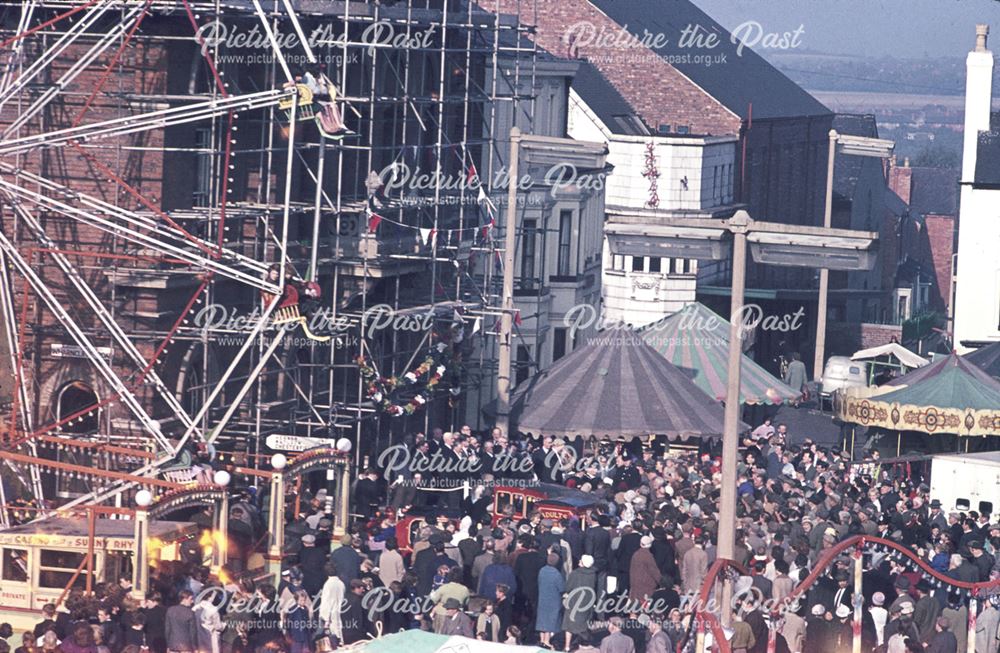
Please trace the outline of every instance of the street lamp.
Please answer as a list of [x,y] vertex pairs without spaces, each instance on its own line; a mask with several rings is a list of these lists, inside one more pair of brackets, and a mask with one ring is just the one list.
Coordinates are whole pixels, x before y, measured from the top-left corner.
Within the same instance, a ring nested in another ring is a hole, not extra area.
[[216,569],[220,569],[227,563],[228,535],[228,521],[229,505],[227,488],[232,476],[225,470],[215,471],[213,478],[214,484],[221,488],[221,498],[217,507],[213,543],[213,565]]
[[285,506],[284,487],[284,476],[283,471],[287,464],[286,455],[276,452],[271,458],[271,466],[273,471],[271,477],[271,489],[269,505],[269,516],[268,523],[269,543],[267,559],[268,563],[268,570],[277,581],[280,576],[284,535]]
[[[754,261],[786,266],[829,267],[836,269],[870,269],[874,262],[872,251],[877,237],[876,233],[754,221],[745,210],[739,210],[728,220],[656,216],[657,226],[646,226],[645,239],[661,238],[655,244],[662,256],[678,257],[699,247],[697,241],[720,240],[725,234],[732,237],[732,286],[727,381],[722,448],[722,469],[717,550],[717,558],[732,560],[735,555],[739,405],[741,378],[741,325],[737,318],[743,311],[746,271],[746,254],[749,241]],[[629,239],[634,234],[635,225],[611,223],[605,229],[611,251],[616,254],[639,255],[653,245],[646,243],[630,246]],[[732,583],[725,579],[722,588],[722,621],[724,626],[730,625],[732,618]]]
[[132,592],[133,598],[144,599],[148,588],[149,567],[148,556],[148,514],[147,510],[153,500],[152,493],[146,489],[141,489],[136,494],[134,499],[137,506],[135,513],[134,534],[134,547],[135,553],[133,563]]
[[[832,209],[833,181],[835,156],[838,149],[843,154],[884,159],[890,156],[894,148],[894,141],[841,134],[831,128],[829,135],[828,160],[823,228],[830,228],[832,224]],[[814,362],[814,377],[819,381],[823,374],[825,354],[825,343],[829,280],[828,275],[828,268],[820,268],[819,289],[818,297],[816,342]]]

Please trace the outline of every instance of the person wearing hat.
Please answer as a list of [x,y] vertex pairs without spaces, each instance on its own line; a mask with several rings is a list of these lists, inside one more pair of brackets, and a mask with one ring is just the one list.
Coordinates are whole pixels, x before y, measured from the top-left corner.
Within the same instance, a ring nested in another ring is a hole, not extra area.
[[897,609],[890,608],[890,621],[886,624],[885,634],[887,651],[906,651],[905,640],[910,639],[920,642],[919,633],[913,621],[914,606],[910,600],[905,600],[899,604]]
[[862,650],[873,650],[880,646],[884,643],[885,626],[888,620],[888,611],[884,608],[885,596],[882,592],[876,592],[872,594],[870,606],[862,612]]
[[913,620],[920,634],[921,642],[928,643],[935,633],[935,624],[941,612],[942,607],[940,602],[931,595],[932,587],[926,579],[921,578],[919,582],[915,585],[913,593],[917,599],[914,605]]
[[831,639],[836,642],[836,651],[847,651],[852,647],[853,639],[853,629],[849,620],[853,613],[852,609],[845,605],[838,605],[835,611],[835,621],[830,623],[831,633]]
[[303,547],[298,556],[299,560],[299,566],[303,575],[303,587],[311,596],[315,596],[322,588],[327,578],[326,571],[327,555],[324,550],[316,546],[316,535],[312,533],[305,533],[301,539]]
[[817,603],[810,608],[810,613],[806,620],[805,634],[802,651],[827,651],[832,650],[832,630],[827,619],[827,609],[823,604]]
[[990,573],[994,566],[995,561],[994,556],[984,550],[984,543],[977,539],[969,542],[968,547],[972,557],[972,562],[976,568],[978,573],[978,582],[984,582],[990,580]]
[[594,560],[592,556],[585,554],[580,557],[579,567],[571,572],[567,578],[565,585],[566,609],[563,614],[562,629],[565,633],[565,641],[564,650],[569,651],[575,637],[578,644],[590,634],[590,622],[594,614],[594,602],[589,597],[598,597],[598,576],[594,566]]
[[909,577],[900,573],[896,578],[893,584],[897,597],[890,606],[890,612],[901,607],[902,603],[909,602],[912,606],[913,600],[910,594],[911,586]]
[[347,588],[351,581],[357,579],[360,573],[361,556],[355,548],[352,535],[348,533],[344,533],[340,539],[340,546],[333,550],[330,554],[330,560],[336,564],[338,571],[338,576]]
[[467,605],[472,592],[462,583],[463,570],[457,566],[448,569],[445,582],[430,593],[429,598],[436,604],[431,613],[435,632],[438,631],[441,621],[445,618],[447,610],[445,606],[452,600],[457,601],[463,610]]
[[958,650],[958,642],[956,636],[951,630],[951,622],[945,617],[939,617],[935,622],[934,632],[926,646],[926,653],[952,653]]
[[600,514],[590,521],[591,525],[584,533],[582,553],[591,556],[594,561],[593,565],[598,577],[599,587],[603,590],[609,569],[611,550],[611,536],[610,532],[611,522],[610,517],[604,514]]
[[560,632],[562,621],[562,597],[565,590],[565,579],[560,568],[561,564],[560,557],[554,553],[549,553],[546,559],[546,565],[539,571],[537,580],[538,588],[537,608],[535,612],[535,627],[539,634],[541,645],[547,648],[552,648],[551,638],[554,633]]
[[438,634],[446,635],[450,636],[454,635],[471,638],[475,636],[471,618],[462,610],[462,604],[456,599],[452,598],[446,600],[443,605],[444,615],[435,631]]
[[629,599],[639,605],[654,593],[661,578],[661,573],[651,550],[655,539],[650,534],[640,537],[639,544],[639,549],[633,553],[629,566]]
[[949,592],[946,605],[942,611],[941,617],[946,618],[952,626],[951,630],[954,634],[958,643],[957,650],[960,652],[967,651],[968,647],[968,607],[965,602],[957,592]]

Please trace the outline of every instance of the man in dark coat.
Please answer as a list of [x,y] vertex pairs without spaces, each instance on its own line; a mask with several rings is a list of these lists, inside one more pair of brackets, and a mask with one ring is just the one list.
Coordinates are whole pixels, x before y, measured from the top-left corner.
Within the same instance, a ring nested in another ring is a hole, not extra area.
[[514,566],[514,571],[517,578],[518,588],[515,602],[523,617],[527,616],[533,621],[534,612],[538,604],[538,576],[540,571],[546,564],[545,556],[537,550],[537,543],[534,537],[527,535],[522,538],[522,546],[525,550],[518,556]]
[[629,593],[629,574],[632,557],[639,550],[642,537],[641,533],[642,523],[637,520],[632,527],[627,527],[625,533],[621,535],[618,547],[615,553],[615,574],[617,578],[617,591],[621,593]]
[[362,598],[366,591],[363,581],[356,579],[350,582],[350,588],[344,597],[344,605],[341,616],[342,631],[345,645],[349,645],[364,639],[368,630],[367,617]]
[[156,591],[147,596],[143,613],[146,619],[145,628],[148,645],[152,653],[166,653],[167,648],[166,643],[165,629],[167,608],[162,603],[162,596]]
[[958,644],[956,636],[951,630],[951,625],[948,619],[944,617],[941,617],[936,620],[935,632],[927,646],[926,653],[956,653]]
[[368,469],[363,475],[359,477],[355,485],[354,505],[358,507],[361,514],[366,518],[370,518],[378,508],[380,504],[380,491],[378,483],[378,473],[373,469]]
[[345,588],[350,586],[351,581],[357,579],[360,574],[361,555],[353,548],[353,538],[349,533],[345,533],[341,538],[341,545],[335,549],[330,553],[330,561],[336,565],[338,572],[338,576],[344,584]]
[[413,571],[417,574],[418,580],[417,591],[422,596],[430,595],[433,585],[433,579],[440,566],[445,565],[449,567],[457,566],[455,561],[445,553],[445,543],[438,537],[432,536],[433,543],[431,547],[421,550],[414,558]]
[[311,597],[316,596],[321,590],[327,579],[326,568],[327,556],[325,551],[315,546],[316,536],[311,533],[306,533],[302,538],[302,548],[299,554],[299,562],[303,575],[303,587]]
[[165,627],[166,649],[171,652],[194,653],[197,649],[198,644],[197,635],[197,619],[193,610],[194,596],[189,590],[182,590],[179,595],[179,604],[170,607],[166,612]]
[[671,541],[667,539],[665,531],[662,527],[657,526],[651,531],[654,539],[651,551],[662,575],[676,578],[678,574],[675,549]]
[[604,583],[608,573],[611,551],[611,539],[609,531],[611,521],[607,515],[598,515],[597,522],[585,531],[583,541],[583,554],[590,555],[594,560],[594,568],[598,575],[598,591],[604,593],[605,587]]

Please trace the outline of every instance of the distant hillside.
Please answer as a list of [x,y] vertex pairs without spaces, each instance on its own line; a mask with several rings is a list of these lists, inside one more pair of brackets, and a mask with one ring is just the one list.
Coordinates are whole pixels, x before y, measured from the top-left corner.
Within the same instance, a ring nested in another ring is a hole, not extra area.
[[[798,52],[766,52],[768,60],[801,86],[818,91],[845,91],[953,95],[964,95],[965,77],[965,57],[930,59],[862,58]],[[1000,91],[1000,65],[995,70],[994,87]]]

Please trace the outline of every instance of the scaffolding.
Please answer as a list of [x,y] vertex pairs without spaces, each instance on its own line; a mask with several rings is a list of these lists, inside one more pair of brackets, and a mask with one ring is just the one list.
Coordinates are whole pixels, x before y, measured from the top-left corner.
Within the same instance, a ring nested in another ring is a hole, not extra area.
[[470,340],[486,335],[501,313],[496,203],[507,189],[489,187],[506,158],[505,116],[532,115],[536,49],[529,6],[505,16],[488,0],[408,0],[363,2],[346,0],[2,0],[0,4],[0,212],[0,303],[14,382],[0,456],[6,462],[4,492],[16,487],[67,506],[128,501],[148,477],[151,485],[188,452],[258,469],[268,467],[268,438],[350,438],[358,466],[404,433],[454,426],[471,377],[465,368],[492,369],[486,360],[471,361]]

